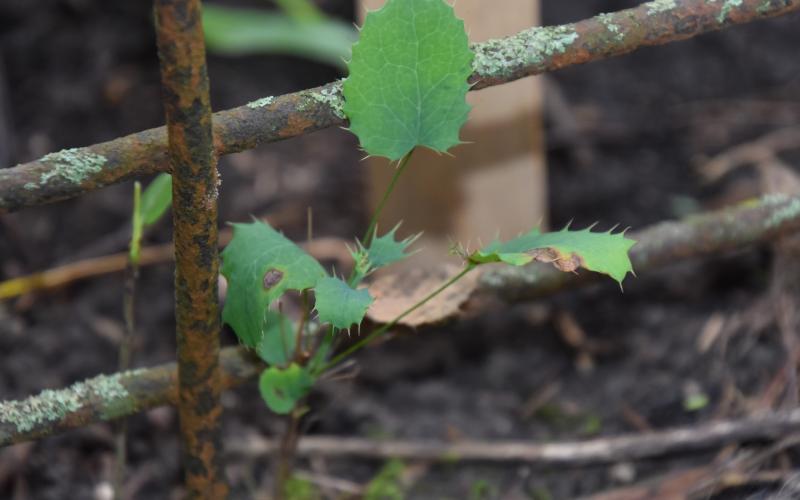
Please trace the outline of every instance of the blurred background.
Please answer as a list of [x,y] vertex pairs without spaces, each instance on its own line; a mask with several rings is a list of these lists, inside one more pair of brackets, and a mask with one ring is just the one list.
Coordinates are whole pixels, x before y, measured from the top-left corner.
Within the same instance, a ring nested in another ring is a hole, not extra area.
[[[776,251],[767,246],[740,251],[712,260],[688,262],[626,281],[624,295],[610,282],[525,304],[485,304],[454,324],[418,329],[360,354],[357,376],[323,383],[314,393],[304,430],[310,434],[418,439],[574,439],[690,424],[782,405],[762,397],[787,357],[769,297]],[[472,95],[476,107],[466,135],[472,143],[453,150],[455,158],[419,157],[411,163],[421,171],[408,178],[382,224],[404,219],[403,231],[427,230],[431,249],[445,236],[464,242],[490,237],[495,227],[509,235],[540,222],[557,229],[572,219],[578,228],[599,220],[601,229],[618,224],[635,229],[763,195],[770,169],[746,160],[711,161],[743,144],[772,144],[768,138],[800,128],[800,17],[792,15],[561,71]],[[0,169],[61,149],[92,144],[164,124],[150,1],[4,0],[0,4]],[[350,0],[204,2],[213,108],[221,111],[256,99],[320,85],[345,76],[343,63],[366,5]],[[384,187],[387,166],[364,158],[353,135],[335,128],[221,158],[220,223],[264,217],[296,241],[305,238],[308,207],[313,210],[314,236],[351,239],[362,232],[376,192]],[[122,275],[113,274],[0,303],[0,399],[17,398],[115,370],[122,329]],[[126,182],[77,199],[0,216],[0,280],[125,250],[130,233],[131,184]],[[531,468],[519,465],[403,464],[401,477],[408,498],[573,498],[709,463],[716,453],[707,453],[572,470]],[[115,453],[110,426],[99,425],[0,450],[0,499],[106,498]],[[253,383],[225,394],[224,438],[237,452],[225,457],[234,498],[268,498],[272,457],[243,451],[241,444],[281,434],[284,422],[267,411]],[[175,411],[161,407],[130,419],[130,469],[126,488],[131,498],[179,498],[181,477]],[[457,7],[474,41],[515,32],[527,25],[568,23],[641,3],[619,0],[585,2],[497,0],[490,5],[459,0]],[[175,359],[171,262],[141,271],[135,366],[150,366]],[[363,460],[311,460],[297,464],[305,474],[339,478],[358,488],[372,480],[385,464]],[[793,179],[800,165],[800,148],[773,149],[781,174]],[[167,219],[148,235],[148,246],[170,242],[172,225]],[[778,484],[737,489],[738,498],[782,487]],[[500,193],[515,202],[486,205]],[[236,343],[227,330],[224,343]]]

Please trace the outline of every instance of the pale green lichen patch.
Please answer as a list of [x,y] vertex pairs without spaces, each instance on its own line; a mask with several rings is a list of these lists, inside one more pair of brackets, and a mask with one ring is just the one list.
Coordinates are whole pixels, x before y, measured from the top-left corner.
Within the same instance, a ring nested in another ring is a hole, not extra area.
[[614,22],[614,15],[610,13],[604,13],[597,16],[597,18],[602,25],[611,33],[612,33],[616,41],[621,41],[626,37],[620,26]]
[[335,115],[340,118],[345,119],[346,116],[343,110],[344,102],[342,94],[342,81],[340,80],[323,89],[318,92],[312,92],[308,95],[315,101],[329,106]]
[[247,102],[246,106],[251,109],[258,109],[273,104],[276,98],[272,96],[267,96],[248,103]]
[[734,7],[738,7],[742,5],[742,0],[725,0],[724,5],[723,3],[722,9],[717,19],[719,23],[724,23],[726,20],[729,14]]
[[654,0],[645,4],[647,12],[650,15],[661,13],[676,8],[676,4],[675,0]]
[[28,182],[23,185],[23,188],[26,190],[35,190],[40,189],[40,186],[37,184],[32,182]]
[[771,0],[765,0],[762,4],[758,6],[756,10],[758,14],[763,15],[769,13],[774,7],[774,6]]
[[782,194],[772,195],[768,195],[763,198],[763,202],[768,205],[778,205],[783,204],[785,205],[778,209],[766,221],[767,228],[774,228],[779,226],[788,221],[794,220],[800,217],[800,198],[796,197],[792,198]]
[[39,184],[43,185],[54,178],[58,178],[66,182],[73,184],[80,184],[92,175],[100,172],[105,164],[107,160],[104,156],[96,154],[85,148],[71,148],[46,155],[40,161],[51,165],[51,169],[41,174]]
[[98,400],[109,406],[129,397],[127,389],[120,383],[119,376],[111,376],[101,375],[60,390],[44,390],[39,394],[23,400],[0,402],[0,422],[16,426],[17,432],[24,433],[35,429],[41,426],[55,423],[61,420],[67,415],[78,410],[91,401]]
[[562,54],[579,38],[573,24],[559,26],[531,28],[508,38],[489,40],[474,46],[475,57],[473,61],[473,71],[482,77],[487,78],[507,76],[522,67],[542,65],[550,57],[557,54]]

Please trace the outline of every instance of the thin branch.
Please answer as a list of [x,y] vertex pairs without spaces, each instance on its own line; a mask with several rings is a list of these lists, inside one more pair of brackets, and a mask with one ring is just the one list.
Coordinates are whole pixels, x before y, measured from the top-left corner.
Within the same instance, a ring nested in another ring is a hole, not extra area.
[[219,182],[213,141],[212,118],[202,25],[200,0],[155,0],[155,24],[169,143],[169,161],[173,179],[173,217],[176,265],[175,280],[175,305],[179,390],[178,411],[181,435],[186,497],[196,499],[220,499],[228,496],[220,453],[222,406],[220,400],[219,336],[220,326],[218,299],[218,234],[217,203]]
[[[672,0],[646,3],[635,8],[598,16],[572,24],[552,27],[535,27],[506,38],[475,44],[474,73],[470,79],[474,89],[497,85],[531,75],[628,53],[642,47],[668,43],[729,27],[800,10],[800,0],[742,0],[736,1]],[[100,144],[53,153],[35,161],[0,170],[0,213],[71,198],[96,189],[135,177],[168,169],[166,129],[161,127],[133,134]],[[342,110],[341,82],[333,82],[321,87],[279,96],[263,98],[246,105],[214,114],[214,141],[216,154],[223,155],[254,148],[260,144],[281,140],[333,126],[346,125]]]
[[[98,422],[124,417],[157,406],[175,402],[176,380],[175,363],[96,378],[61,390],[48,390],[27,399],[0,403],[0,447],[50,435]],[[632,251],[632,258],[639,273],[684,260],[761,242],[800,230],[800,197],[772,197],[745,206],[688,218],[681,222],[665,222],[639,232],[633,237],[639,241]],[[516,273],[493,272],[483,277],[481,291],[497,294],[509,300],[522,300],[527,297],[540,296],[566,286],[582,283],[569,274],[552,271],[544,266],[535,265]],[[242,349],[222,349],[220,361],[223,371],[222,387],[230,387],[257,375],[264,366],[254,355],[248,355]]]
[[[78,281],[124,271],[128,258],[128,251],[106,256],[89,258],[31,274],[10,279],[6,281],[0,281],[0,301],[30,293],[56,290]],[[352,259],[348,251],[344,240],[334,237],[316,238],[308,244],[301,245],[307,252],[319,260],[328,260],[336,262],[339,268],[347,266]],[[168,243],[141,248],[139,266],[144,267],[174,261],[174,244]],[[233,235],[231,229],[225,229],[219,232],[220,247],[227,245]]]
[[[689,427],[573,442],[543,443],[519,441],[460,442],[448,443],[431,441],[375,440],[371,439],[315,436],[304,437],[299,443],[297,453],[304,456],[338,457],[358,457],[374,459],[388,459],[393,458],[429,461],[447,461],[522,462],[537,465],[557,465],[582,466],[590,464],[608,463],[656,457],[674,453],[683,453],[723,446],[731,443],[777,439],[800,430],[800,409],[735,420],[720,421]],[[261,456],[273,453],[279,443],[273,440],[249,440],[236,443],[228,443],[227,452],[234,455]]]

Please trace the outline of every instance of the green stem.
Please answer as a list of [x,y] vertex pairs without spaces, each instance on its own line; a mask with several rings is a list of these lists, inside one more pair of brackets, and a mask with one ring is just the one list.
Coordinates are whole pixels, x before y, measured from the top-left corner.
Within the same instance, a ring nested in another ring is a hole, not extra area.
[[399,178],[407,166],[415,149],[411,149],[406,155],[402,157],[396,170],[381,200],[373,214],[370,223],[362,240],[364,247],[369,247],[375,231],[379,217]]
[[137,180],[134,184],[133,211],[132,222],[132,232],[129,250],[129,261],[134,266],[138,266],[140,258],[140,251],[143,232],[143,219],[141,211],[141,184]]
[[[129,257],[125,272],[123,299],[123,311],[125,326],[125,330],[118,349],[118,365],[121,372],[130,369],[135,331],[135,311],[136,287],[138,279],[141,242],[143,234],[143,223],[141,209],[141,184],[137,181],[134,186],[132,231],[129,249]],[[114,500],[122,500],[124,496],[124,484],[127,459],[127,419],[121,419],[115,426],[115,462],[112,485]]]
[[373,340],[385,333],[396,325],[404,318],[437,296],[462,278],[477,266],[473,264],[468,264],[463,270],[413,306],[402,313],[392,320],[355,343],[334,357],[324,368],[322,373],[336,366],[348,357],[361,349]]

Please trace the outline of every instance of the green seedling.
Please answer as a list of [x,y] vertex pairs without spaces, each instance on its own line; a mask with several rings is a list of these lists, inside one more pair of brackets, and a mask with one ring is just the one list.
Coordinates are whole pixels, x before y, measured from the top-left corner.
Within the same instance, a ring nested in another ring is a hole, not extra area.
[[[261,376],[260,387],[267,405],[278,414],[294,414],[319,377],[383,334],[405,317],[480,266],[493,263],[521,266],[536,261],[550,262],[562,271],[573,272],[580,268],[608,275],[620,284],[633,270],[627,252],[636,243],[621,232],[566,229],[548,234],[535,229],[507,242],[495,241],[477,251],[460,253],[465,265],[460,273],[388,323],[374,329],[349,346],[335,354],[336,342],[359,328],[373,299],[366,289],[358,288],[364,278],[377,269],[406,259],[415,237],[398,240],[395,229],[380,235],[376,228],[380,212],[402,173],[408,168],[414,150],[422,146],[444,154],[461,143],[459,135],[471,109],[465,100],[474,59],[462,21],[455,16],[452,6],[442,0],[388,0],[382,9],[369,13],[353,50],[349,66],[350,76],[343,82],[344,111],[350,122],[350,128],[367,154],[398,161],[395,174],[363,237],[351,248],[355,269],[346,280],[328,273],[313,257],[265,223],[234,224],[233,240],[223,253],[222,272],[228,280],[228,295],[222,316],[244,345],[253,348],[269,366]],[[299,292],[304,299],[304,320],[297,326],[275,310],[287,291]]]

